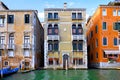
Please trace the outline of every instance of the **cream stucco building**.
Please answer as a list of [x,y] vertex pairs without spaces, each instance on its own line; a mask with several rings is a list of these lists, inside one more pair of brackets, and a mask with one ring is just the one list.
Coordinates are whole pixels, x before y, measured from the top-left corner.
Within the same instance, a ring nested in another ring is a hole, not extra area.
[[2,68],[10,66],[13,67],[19,67],[21,64],[21,68],[24,69],[37,68],[41,66],[43,66],[43,56],[42,58],[44,51],[44,46],[43,48],[44,39],[43,34],[44,36],[44,31],[39,20],[37,16],[37,10],[11,10],[2,2],[0,2],[0,57],[2,58],[0,62],[0,64]]
[[44,11],[45,16],[44,31],[44,36],[45,34],[44,41],[44,67],[47,68],[81,68],[87,68],[87,49],[86,44],[85,29],[86,13],[86,9],[84,8],[67,8],[67,3],[64,3],[64,8],[45,8]]

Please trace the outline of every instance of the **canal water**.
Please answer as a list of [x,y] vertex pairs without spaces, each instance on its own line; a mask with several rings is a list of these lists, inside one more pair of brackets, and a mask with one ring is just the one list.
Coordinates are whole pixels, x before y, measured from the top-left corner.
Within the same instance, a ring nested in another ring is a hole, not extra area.
[[27,73],[19,73],[8,76],[1,79],[0,80],[120,80],[120,70],[95,70],[89,69],[91,70],[66,70],[68,71],[64,70],[38,70]]

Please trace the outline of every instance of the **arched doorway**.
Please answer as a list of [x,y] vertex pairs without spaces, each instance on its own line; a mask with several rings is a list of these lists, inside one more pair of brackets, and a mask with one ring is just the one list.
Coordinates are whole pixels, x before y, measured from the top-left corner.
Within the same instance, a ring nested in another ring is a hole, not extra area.
[[64,54],[63,57],[63,67],[65,70],[66,66],[68,69],[69,65],[69,56],[66,54]]

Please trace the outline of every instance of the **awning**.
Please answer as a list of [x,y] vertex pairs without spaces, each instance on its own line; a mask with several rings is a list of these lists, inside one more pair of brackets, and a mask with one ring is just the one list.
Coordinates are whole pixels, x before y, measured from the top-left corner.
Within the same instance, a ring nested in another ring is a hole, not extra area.
[[118,50],[104,50],[105,54],[120,54],[120,51]]

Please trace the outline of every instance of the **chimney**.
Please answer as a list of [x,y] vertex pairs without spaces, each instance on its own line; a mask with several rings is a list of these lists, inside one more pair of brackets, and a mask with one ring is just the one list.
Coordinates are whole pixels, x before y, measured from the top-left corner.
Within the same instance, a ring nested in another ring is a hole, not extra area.
[[67,3],[64,3],[64,9],[68,8],[67,7]]

